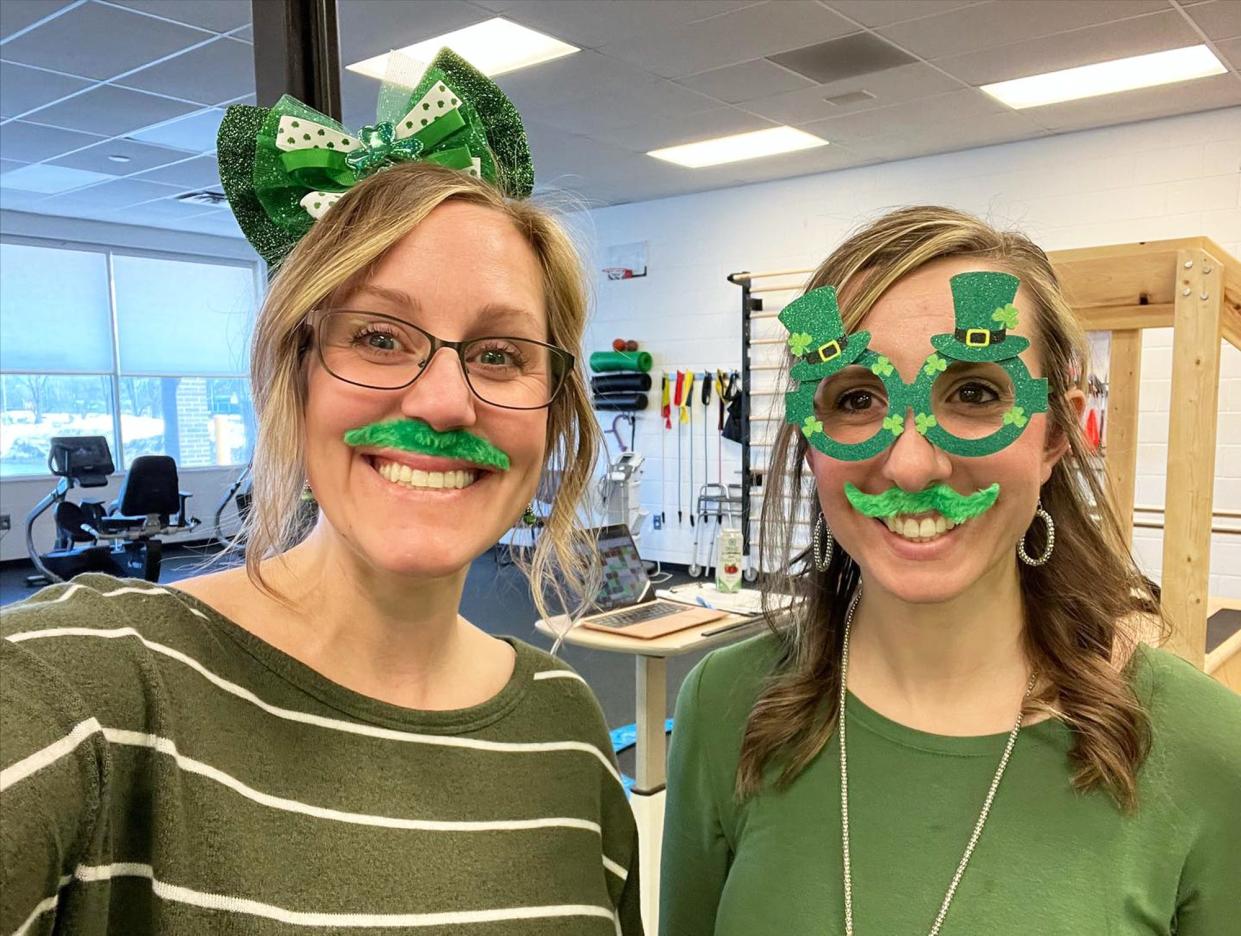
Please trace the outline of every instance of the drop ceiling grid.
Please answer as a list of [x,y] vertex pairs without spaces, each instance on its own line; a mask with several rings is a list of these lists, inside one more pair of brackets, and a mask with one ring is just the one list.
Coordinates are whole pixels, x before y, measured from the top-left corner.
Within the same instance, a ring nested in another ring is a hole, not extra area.
[[[1093,0],[1089,3],[1013,0],[439,0],[410,3],[385,0],[340,0],[340,34],[346,63],[499,15],[581,46],[578,54],[498,78],[526,118],[542,188],[566,188],[591,205],[632,201],[886,161],[1112,123],[1241,103],[1241,31],[1235,10],[1220,0]],[[98,155],[109,143],[141,148],[141,167],[75,191],[43,196],[4,190],[7,206],[46,210],[55,198],[69,210],[79,191],[84,211],[89,191],[127,181],[183,191],[188,180],[175,167],[193,163],[193,178],[205,177],[204,159],[215,147],[186,149],[177,122],[200,125],[232,101],[254,100],[250,93],[220,101],[204,99],[244,89],[247,83],[212,82],[212,63],[242,63],[233,44],[251,50],[247,0],[169,3],[158,0],[48,0],[49,15],[37,19],[34,5],[0,0],[9,33],[0,40],[0,59],[11,76],[16,66],[39,69],[65,92],[0,120],[15,139],[42,138],[21,152],[44,154],[33,162],[110,172]],[[1177,94],[1178,87],[1019,112],[1008,110],[975,88],[1002,63],[1021,74],[1035,72],[1043,62],[1083,63],[1106,47],[1110,56],[1202,40],[1229,62],[1230,74],[1198,83],[1199,94]],[[818,150],[698,171],[660,164],[644,155],[646,149],[779,123],[807,127],[835,144]],[[765,58],[834,38],[868,34],[914,58],[908,65],[821,85]],[[176,115],[122,132],[72,102],[101,92]],[[72,34],[74,22],[93,24],[100,43],[86,57],[94,77],[70,72],[74,58],[40,40]],[[341,76],[347,126],[372,121],[376,84],[347,71]],[[140,24],[147,56],[140,61],[108,27]],[[866,89],[875,99],[838,107],[822,99]],[[26,161],[0,148],[6,170]],[[89,119],[94,134],[70,138]],[[113,59],[116,67],[104,75],[99,69]],[[179,213],[153,206],[148,214]]]

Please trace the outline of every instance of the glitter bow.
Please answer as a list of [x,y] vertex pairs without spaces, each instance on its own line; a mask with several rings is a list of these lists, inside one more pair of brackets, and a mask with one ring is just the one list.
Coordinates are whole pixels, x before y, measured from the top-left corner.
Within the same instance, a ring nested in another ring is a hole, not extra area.
[[269,264],[277,264],[306,232],[353,184],[386,166],[412,160],[432,162],[479,176],[515,198],[529,195],[533,186],[533,169],[521,117],[498,86],[446,48],[438,53],[413,90],[387,82],[381,90],[378,121],[353,135],[335,120],[286,95],[269,109],[237,104],[229,108],[220,126],[217,149],[223,186],[242,232]]

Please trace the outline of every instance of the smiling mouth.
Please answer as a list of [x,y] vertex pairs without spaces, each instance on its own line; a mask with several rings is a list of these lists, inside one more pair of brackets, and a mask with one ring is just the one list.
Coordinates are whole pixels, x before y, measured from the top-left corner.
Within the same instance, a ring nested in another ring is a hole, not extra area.
[[369,461],[378,474],[390,483],[409,488],[431,490],[458,490],[466,488],[474,484],[484,472],[467,469],[440,471],[431,471],[412,468],[411,466],[379,457],[370,457]]
[[968,521],[954,522],[936,511],[932,511],[913,515],[897,515],[890,517],[875,519],[895,535],[907,541],[917,543],[928,543],[940,539]]

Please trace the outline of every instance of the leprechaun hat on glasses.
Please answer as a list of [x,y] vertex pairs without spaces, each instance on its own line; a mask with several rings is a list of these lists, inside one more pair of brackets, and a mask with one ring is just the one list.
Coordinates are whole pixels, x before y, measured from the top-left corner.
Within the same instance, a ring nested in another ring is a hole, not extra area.
[[420,161],[453,167],[486,180],[512,198],[525,198],[533,189],[533,167],[524,127],[516,108],[495,83],[449,49],[442,49],[416,82],[385,81],[380,96],[376,123],[351,134],[340,123],[285,95],[272,108],[230,105],[218,131],[217,151],[223,188],[242,232],[269,265],[276,265],[345,192],[365,177],[397,162]]
[[861,331],[846,335],[838,306],[835,287],[825,286],[810,291],[784,307],[778,317],[789,332],[788,347],[796,360],[790,369],[790,375],[795,381],[820,380],[833,374],[853,363],[866,351],[870,337],[869,332]]
[[955,329],[953,333],[932,336],[931,343],[941,355],[952,360],[971,362],[992,362],[1014,358],[1029,346],[1029,339],[1007,333],[1018,324],[1018,311],[1013,302],[1020,285],[1018,277],[1007,273],[987,271],[956,274],[949,279],[954,305]]

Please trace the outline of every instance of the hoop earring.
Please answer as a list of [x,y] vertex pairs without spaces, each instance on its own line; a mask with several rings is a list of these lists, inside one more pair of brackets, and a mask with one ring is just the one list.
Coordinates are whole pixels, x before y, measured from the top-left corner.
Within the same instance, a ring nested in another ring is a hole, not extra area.
[[1055,527],[1051,515],[1043,508],[1040,497],[1036,510],[1036,517],[1042,519],[1046,527],[1046,544],[1043,552],[1038,558],[1031,558],[1026,551],[1025,544],[1025,535],[1017,542],[1017,553],[1020,560],[1025,564],[1032,567],[1042,566],[1049,560],[1054,550],[1055,538]]
[[[834,538],[826,523],[824,514],[820,511],[816,523],[813,536],[813,558],[816,569],[821,572],[827,570],[833,554],[834,546]],[[826,536],[826,551],[823,550],[823,540]]]

